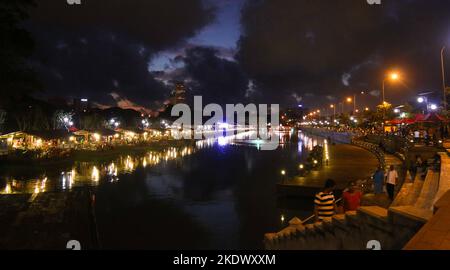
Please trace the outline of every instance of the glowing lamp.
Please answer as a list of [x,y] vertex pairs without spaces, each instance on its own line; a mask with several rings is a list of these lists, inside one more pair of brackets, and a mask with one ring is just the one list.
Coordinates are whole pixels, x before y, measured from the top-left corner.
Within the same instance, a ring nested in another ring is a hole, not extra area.
[[94,139],[97,141],[101,140],[100,139],[100,134],[96,133],[94,134],[93,135]]

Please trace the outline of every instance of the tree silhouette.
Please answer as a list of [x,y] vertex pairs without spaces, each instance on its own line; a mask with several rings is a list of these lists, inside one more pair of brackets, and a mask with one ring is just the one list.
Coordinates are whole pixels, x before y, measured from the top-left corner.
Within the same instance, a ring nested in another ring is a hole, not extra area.
[[29,94],[38,90],[42,90],[42,86],[26,59],[31,56],[34,48],[34,43],[29,32],[23,28],[22,24],[28,17],[28,9],[34,6],[33,0],[16,0],[14,1],[0,1],[0,93],[0,103],[8,104],[11,98],[14,98]]

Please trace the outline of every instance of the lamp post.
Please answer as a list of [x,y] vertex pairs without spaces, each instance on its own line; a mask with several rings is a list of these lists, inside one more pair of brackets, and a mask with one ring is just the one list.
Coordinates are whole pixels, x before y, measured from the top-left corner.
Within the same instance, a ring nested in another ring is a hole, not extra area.
[[444,109],[446,112],[447,108],[447,104],[446,89],[445,71],[444,54],[446,47],[444,46],[441,51],[441,66],[442,74],[443,92],[443,101]]
[[284,170],[285,169],[281,170],[282,183],[284,184],[286,175],[286,171]]
[[383,121],[384,121],[386,113],[386,109],[385,106],[387,105],[385,97],[385,84],[388,79],[392,81],[396,81],[399,80],[399,76],[398,73],[393,72],[388,76],[383,79],[382,86],[382,95],[383,117]]
[[[357,113],[357,94],[354,94],[353,97],[353,109],[354,113]],[[360,94],[363,95],[365,94],[365,91],[361,91]],[[351,102],[351,98],[350,97],[346,100],[349,102]]]
[[[346,100],[347,103],[352,103],[353,99],[350,97],[349,96]],[[355,105],[353,101],[353,107],[355,110]]]
[[[425,106],[428,114],[429,110],[430,106],[429,108],[428,98],[426,97],[419,97],[417,100],[418,103],[421,104],[425,103]],[[425,114],[425,110],[421,111],[424,113],[422,114]]]
[[332,105],[331,103],[330,108],[334,109],[333,110],[333,122],[335,120],[336,116],[336,107],[333,103]]
[[390,81],[395,81],[399,80],[399,76],[398,73],[393,73],[391,74],[387,77],[384,78],[382,84],[382,100],[383,98],[382,102],[383,102],[382,104],[384,105],[386,101],[385,96],[385,84],[387,79],[392,80]]

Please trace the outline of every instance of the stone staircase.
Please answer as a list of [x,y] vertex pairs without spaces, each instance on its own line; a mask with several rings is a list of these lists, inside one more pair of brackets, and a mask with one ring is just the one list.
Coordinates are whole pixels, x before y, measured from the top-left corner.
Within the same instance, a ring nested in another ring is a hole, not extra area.
[[269,250],[367,250],[367,243],[371,240],[376,240],[380,242],[383,249],[401,249],[415,233],[419,230],[423,223],[403,224],[394,224],[395,220],[390,217],[388,210],[377,206],[362,207],[356,211],[344,214],[336,215],[329,221],[318,223],[303,225],[299,219],[295,218],[289,222],[290,226],[277,233],[270,233],[265,235],[265,247]]
[[423,182],[418,175],[413,183],[405,183],[393,204],[388,210],[396,214],[403,215],[413,219],[417,219],[426,223],[433,215],[433,205],[436,200],[439,186],[440,173],[436,172],[433,170],[428,170],[426,178]]
[[383,249],[402,249],[424,225],[433,218],[435,203],[450,191],[450,156],[446,153],[441,153],[441,169],[439,173],[430,168],[424,182],[418,174],[414,182],[408,174],[395,200],[388,209],[377,206],[361,206],[357,211],[333,216],[330,221],[312,224],[305,224],[297,218],[291,220],[288,227],[277,233],[266,233],[264,242],[267,250],[363,250],[367,249],[367,243],[371,240],[376,240],[380,242]]

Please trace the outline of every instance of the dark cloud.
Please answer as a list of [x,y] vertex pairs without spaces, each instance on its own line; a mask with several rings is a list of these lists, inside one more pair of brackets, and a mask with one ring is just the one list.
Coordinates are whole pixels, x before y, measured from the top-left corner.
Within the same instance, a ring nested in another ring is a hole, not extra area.
[[46,88],[46,95],[51,96],[59,95],[66,96],[85,96],[104,104],[116,103],[118,98],[112,98],[111,93],[115,93],[130,104],[152,107],[153,102],[165,99],[171,90],[157,80],[148,70],[148,62],[159,51],[178,46],[212,20],[213,10],[204,7],[201,0],[168,1],[108,0],[82,1],[82,5],[69,5],[64,1],[40,0],[36,9],[32,10],[31,20],[27,24],[35,39],[37,47],[32,62],[44,81]]
[[38,7],[32,14],[33,22],[51,27],[57,25],[68,31],[82,31],[93,28],[104,29],[118,33],[125,34],[136,41],[141,42],[156,50],[161,50],[179,43],[192,36],[201,28],[213,20],[213,9],[205,8],[201,0],[161,0],[82,0],[82,5],[68,5],[66,1],[38,0]]
[[98,102],[107,104],[113,101],[110,93],[115,92],[150,108],[152,101],[163,99],[168,90],[154,79],[147,69],[147,62],[150,56],[150,51],[121,37],[95,31],[90,33],[85,32],[81,38],[78,34],[51,34],[41,33],[37,35],[38,46],[34,65],[46,84],[46,95],[54,96],[63,95],[77,97],[88,97]]
[[248,84],[248,79],[243,72],[240,66],[237,62],[226,59],[219,56],[219,50],[208,47],[195,47],[187,50],[183,60],[185,64],[185,74],[190,80],[190,86],[193,95],[202,95],[205,102],[213,102],[221,104],[228,103],[234,103],[243,102],[245,97],[246,91]]
[[[301,95],[310,92],[320,95],[331,94],[344,95],[361,88],[379,89],[383,73],[390,68],[400,68],[408,80],[411,91],[425,86],[432,87],[439,87],[439,50],[442,45],[450,42],[450,1],[409,0],[401,1],[382,1],[382,5],[368,5],[365,0],[330,1],[326,0],[267,0],[265,1],[248,1],[242,13],[243,36],[240,41],[239,60],[246,72],[257,81],[268,98],[281,101],[295,93]],[[343,84],[343,75],[348,85]]]

